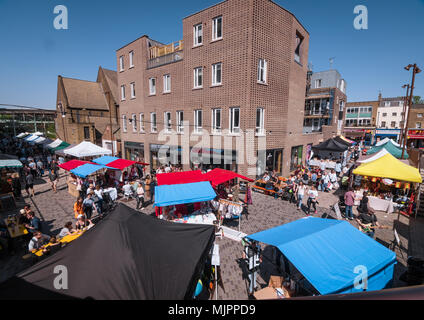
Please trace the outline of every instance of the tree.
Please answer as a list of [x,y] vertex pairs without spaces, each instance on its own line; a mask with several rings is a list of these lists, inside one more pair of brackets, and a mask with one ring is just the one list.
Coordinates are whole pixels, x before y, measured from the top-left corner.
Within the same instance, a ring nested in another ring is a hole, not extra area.
[[413,96],[413,104],[424,104],[424,100],[420,98],[422,97],[420,96]]

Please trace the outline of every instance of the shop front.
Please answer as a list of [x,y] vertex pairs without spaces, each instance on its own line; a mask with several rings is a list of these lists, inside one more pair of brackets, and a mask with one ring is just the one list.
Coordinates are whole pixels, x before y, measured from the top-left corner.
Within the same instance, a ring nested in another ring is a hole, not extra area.
[[394,140],[395,142],[399,141],[400,133],[401,135],[401,130],[399,129],[376,129],[375,136],[375,141],[377,142],[387,138]]
[[420,149],[424,148],[424,129],[409,129],[407,135],[407,147],[415,148],[419,148]]
[[257,171],[257,176],[260,176],[266,171],[270,172],[275,170],[277,173],[282,174],[283,158],[283,149],[269,149],[265,151],[263,150],[258,150]]
[[155,170],[161,166],[169,164],[176,165],[182,165],[182,148],[179,146],[174,146],[154,144],[150,144],[150,158],[151,170]]
[[206,170],[210,169],[219,168],[238,172],[237,171],[238,168],[237,163],[237,152],[234,150],[214,149],[204,148],[192,147],[190,151],[190,165],[192,169],[201,169]]
[[357,142],[359,142],[363,140],[365,145],[368,146],[372,145],[374,141],[373,142],[374,132],[374,128],[369,129],[365,128],[345,128],[343,131],[343,135],[347,138]]
[[290,171],[292,171],[296,169],[298,165],[300,165],[302,164],[303,152],[303,145],[299,146],[296,146],[291,148],[291,154]]
[[144,144],[142,143],[126,141],[124,142],[125,154],[125,158],[129,160],[136,161],[145,161],[144,156]]

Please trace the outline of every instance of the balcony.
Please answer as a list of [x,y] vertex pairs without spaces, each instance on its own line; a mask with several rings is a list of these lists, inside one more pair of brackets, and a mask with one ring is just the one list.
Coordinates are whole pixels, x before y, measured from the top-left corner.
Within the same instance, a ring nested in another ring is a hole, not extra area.
[[147,63],[147,69],[149,69],[179,61],[183,59],[183,41],[182,40],[163,46],[154,46],[149,49],[149,59]]
[[329,118],[329,116],[328,112],[325,112],[321,110],[304,110],[304,117],[309,118]]

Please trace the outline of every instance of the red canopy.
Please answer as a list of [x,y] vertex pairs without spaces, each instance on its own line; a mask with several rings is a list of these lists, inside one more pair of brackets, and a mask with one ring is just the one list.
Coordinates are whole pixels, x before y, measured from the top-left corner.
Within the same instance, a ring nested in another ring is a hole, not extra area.
[[231,180],[235,178],[240,178],[244,180],[251,182],[255,181],[254,180],[231,171],[218,168],[216,168],[212,170],[203,175],[207,180],[211,182],[212,186],[215,187],[221,184]]
[[201,170],[197,170],[193,171],[176,172],[168,173],[156,174],[158,186],[163,185],[183,184],[188,183],[192,183],[204,181],[208,181],[208,179],[205,175],[201,173]]
[[122,170],[136,163],[136,161],[134,161],[123,159],[117,159],[107,164],[108,167],[116,168],[117,169]]
[[78,167],[85,164],[90,163],[89,161],[75,160],[71,160],[67,162],[59,165],[59,167],[67,171],[69,171]]

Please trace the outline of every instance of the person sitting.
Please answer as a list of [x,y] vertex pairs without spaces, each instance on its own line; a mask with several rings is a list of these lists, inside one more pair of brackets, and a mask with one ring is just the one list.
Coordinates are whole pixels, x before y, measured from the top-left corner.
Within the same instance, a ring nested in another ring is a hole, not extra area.
[[[28,247],[29,252],[33,252],[38,250],[50,240],[50,236],[43,234],[39,231],[34,231],[33,234],[33,236],[30,241]],[[44,249],[43,252],[44,252],[48,251]]]
[[78,197],[78,198],[74,205],[74,216],[76,219],[79,215],[83,215],[84,214],[83,205],[83,199],[82,197]]
[[268,182],[270,178],[269,174],[267,173],[269,172],[265,172],[262,179],[264,182]]
[[356,220],[358,224],[367,235],[373,238],[374,238],[375,230],[373,230],[377,227],[381,227],[380,226],[375,215],[370,212],[366,211],[367,212],[361,212]]
[[71,235],[74,230],[72,227],[72,222],[67,222],[64,226],[57,237],[62,238],[68,235]]
[[130,185],[128,181],[125,181],[125,183],[123,187],[122,188],[124,195],[125,195],[129,197],[133,194],[131,185]]
[[76,224],[76,230],[82,230],[88,227],[90,227],[94,225],[91,220],[87,218],[83,215],[79,215]]
[[25,226],[30,233],[34,234],[34,232],[39,231],[41,231],[41,222],[39,218],[35,216],[34,212],[30,211],[27,215],[27,217],[30,222],[27,224]]
[[317,181],[318,177],[317,173],[314,171],[313,173],[312,171],[311,178],[312,185],[316,186]]

